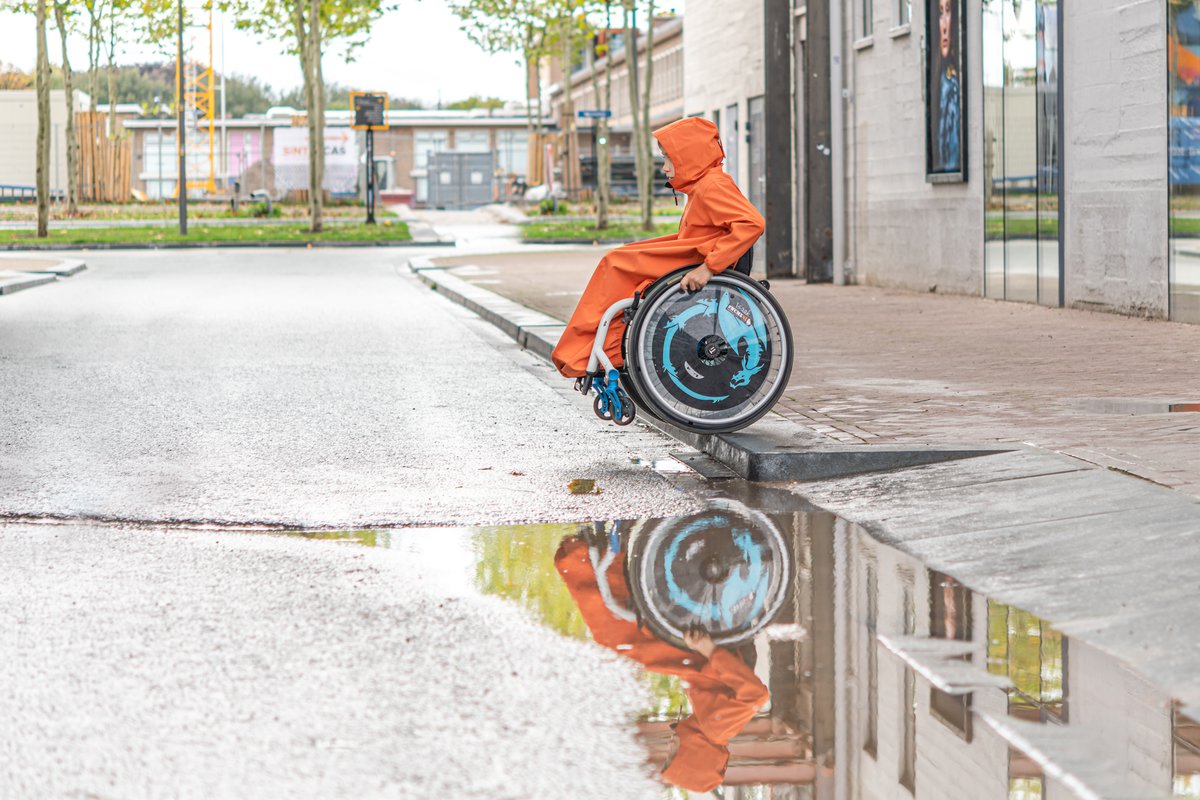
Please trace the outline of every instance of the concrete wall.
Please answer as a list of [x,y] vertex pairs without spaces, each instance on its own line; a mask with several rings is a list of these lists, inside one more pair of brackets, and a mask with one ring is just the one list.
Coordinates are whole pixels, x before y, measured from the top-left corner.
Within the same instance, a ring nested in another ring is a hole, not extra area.
[[739,126],[735,137],[726,128],[726,120],[721,121],[726,150],[737,165],[736,179],[740,187],[748,186],[749,156],[745,135],[748,99],[764,93],[764,46],[763,5],[761,0],[705,0],[688,6],[683,34],[685,72],[684,81],[684,115],[704,115],[711,120],[716,109],[724,116],[729,105],[738,104]]
[[1168,173],[1166,3],[1161,0],[1090,0],[1073,4],[1064,11],[1065,161],[1065,292],[1067,304],[1165,318],[1168,306]]
[[[16,90],[12,91],[0,91],[0,184],[34,187],[36,179],[36,155],[37,117],[36,94],[34,90]],[[49,178],[51,190],[65,193],[67,184],[66,122],[65,91],[55,90],[50,92],[52,132]],[[86,106],[85,95],[76,91],[75,110],[83,110]]]
[[955,293],[981,294],[983,273],[982,66],[979,43],[981,39],[981,0],[967,0],[966,102],[968,182],[932,185],[925,180],[925,104],[921,45],[925,22],[924,3],[913,2],[911,25],[898,26],[896,2],[875,0],[873,34],[862,38],[863,24],[854,16],[862,4],[846,3],[843,23],[847,97],[845,103],[847,167],[847,276],[853,282]]

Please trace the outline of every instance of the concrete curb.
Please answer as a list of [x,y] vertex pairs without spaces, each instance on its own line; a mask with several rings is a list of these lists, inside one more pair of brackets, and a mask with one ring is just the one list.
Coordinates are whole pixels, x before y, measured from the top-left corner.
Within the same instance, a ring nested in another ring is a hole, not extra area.
[[[749,428],[732,434],[700,434],[645,416],[638,417],[648,424],[723,463],[739,476],[754,481],[798,480],[811,481],[908,468],[1011,451],[1015,448],[988,446],[973,447],[854,445],[830,445],[827,439],[772,412]],[[410,259],[409,267],[424,284],[497,326],[526,349],[547,360],[566,326],[560,321],[454,276],[428,258]]]
[[57,279],[53,275],[28,272],[0,272],[0,295],[7,295],[53,282]]
[[84,261],[76,259],[62,259],[57,266],[41,269],[23,270],[26,272],[37,274],[47,274],[62,278],[71,277],[87,269],[87,265]]
[[118,250],[199,249],[272,248],[306,249],[311,248],[376,248],[380,247],[401,248],[453,247],[457,243],[452,239],[439,238],[428,240],[390,241],[322,242],[184,242],[111,244],[107,243],[77,244],[42,244],[0,245],[0,251],[95,251]]

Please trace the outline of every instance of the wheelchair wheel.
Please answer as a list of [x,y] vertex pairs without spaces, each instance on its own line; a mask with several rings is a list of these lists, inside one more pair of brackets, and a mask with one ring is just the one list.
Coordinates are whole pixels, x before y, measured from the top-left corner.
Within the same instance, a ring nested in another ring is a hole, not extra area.
[[768,413],[786,388],[792,361],[792,336],[786,317],[776,300],[759,282],[730,269],[716,276],[701,290],[690,295],[679,287],[680,280],[692,267],[677,270],[651,285],[626,329],[623,346],[631,393],[640,409],[664,421],[698,432],[723,433],[744,428]]
[[791,590],[793,563],[787,540],[770,518],[735,501],[717,500],[711,509],[694,515],[670,518],[631,533],[628,543],[628,583],[636,612],[655,636],[677,646],[683,646],[683,635],[694,626],[704,628],[718,645],[731,646],[749,640],[776,617]]

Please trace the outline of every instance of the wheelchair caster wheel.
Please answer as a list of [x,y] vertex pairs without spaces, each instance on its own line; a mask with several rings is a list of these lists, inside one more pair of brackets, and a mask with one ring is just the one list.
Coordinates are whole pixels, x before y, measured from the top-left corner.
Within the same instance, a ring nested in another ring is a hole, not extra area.
[[612,410],[606,407],[605,398],[602,396],[597,396],[593,403],[593,408],[596,416],[605,421],[611,421],[613,418]]
[[613,420],[616,425],[622,426],[626,426],[632,423],[636,416],[636,408],[634,404],[628,396],[622,395],[621,403],[622,407],[621,411],[621,415]]

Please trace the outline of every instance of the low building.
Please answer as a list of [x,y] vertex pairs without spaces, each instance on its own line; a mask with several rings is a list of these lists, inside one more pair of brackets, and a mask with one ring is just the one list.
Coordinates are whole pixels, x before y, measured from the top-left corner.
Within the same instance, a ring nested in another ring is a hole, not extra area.
[[[18,187],[16,191],[34,188],[36,180],[36,153],[38,121],[36,90],[0,90],[0,187]],[[66,124],[67,119],[66,96],[64,90],[54,90],[50,92],[51,114],[51,135],[49,181],[51,193],[55,196],[65,196],[68,183]],[[86,93],[75,91],[73,105],[75,112],[88,110],[90,102]],[[0,195],[13,194],[11,190],[0,190]]]
[[[528,159],[529,122],[522,108],[496,111],[389,110],[387,118],[389,130],[375,132],[375,161],[380,190],[411,196],[418,205],[425,202],[428,190],[428,161],[431,154],[446,152],[492,154],[492,169],[486,180],[493,185],[495,198],[504,196],[508,183],[526,174]],[[189,136],[188,178],[192,193],[204,193],[196,184],[206,181],[211,172],[217,193],[226,194],[236,183],[243,194],[262,190],[275,197],[307,189],[307,129],[303,113],[281,107],[262,115],[215,121],[211,150],[205,129]],[[152,199],[174,197],[178,171],[175,119],[128,119],[123,126],[133,134],[134,169],[132,188]],[[334,195],[359,196],[364,190],[365,133],[351,129],[351,111],[327,111],[325,188]]]

